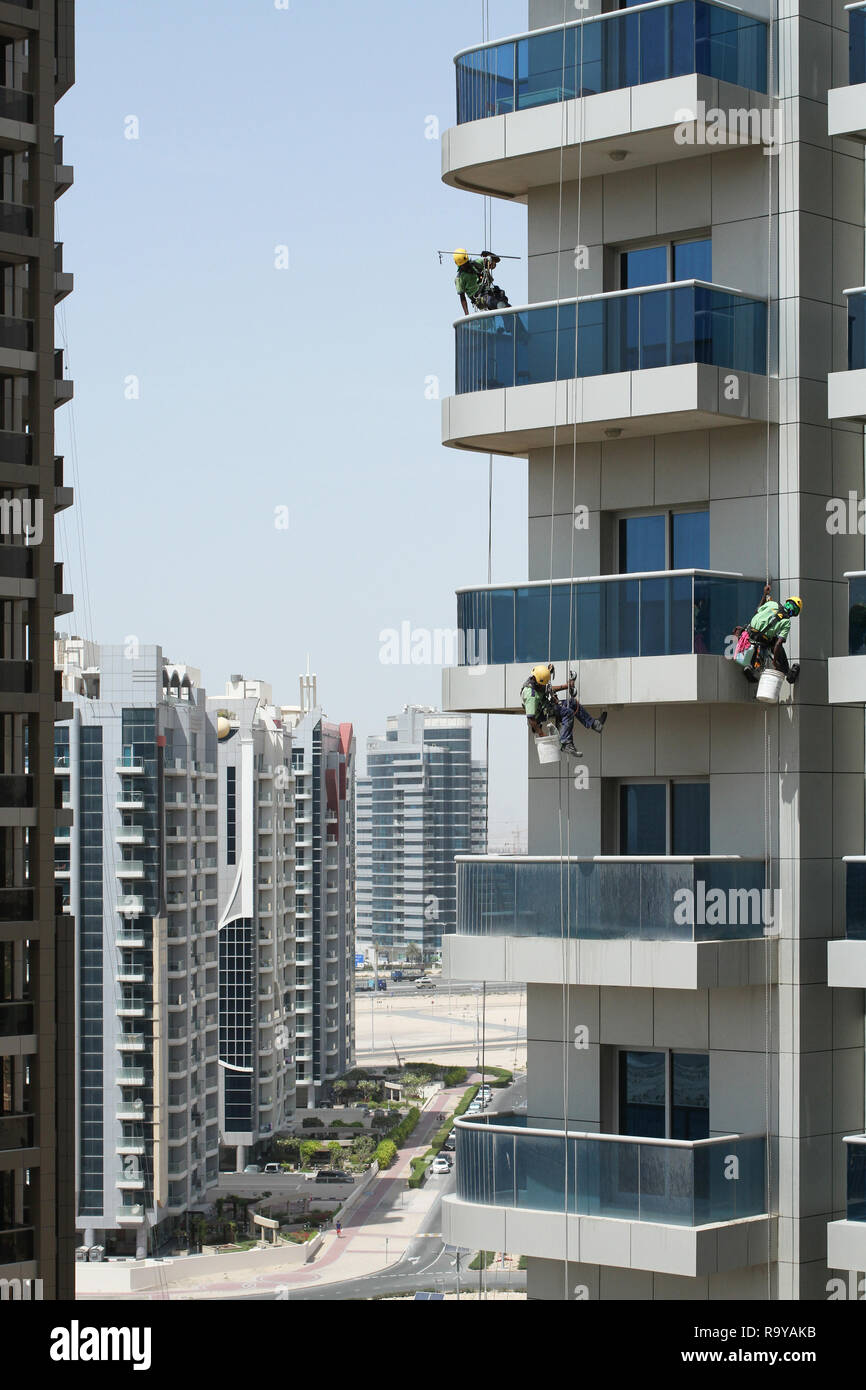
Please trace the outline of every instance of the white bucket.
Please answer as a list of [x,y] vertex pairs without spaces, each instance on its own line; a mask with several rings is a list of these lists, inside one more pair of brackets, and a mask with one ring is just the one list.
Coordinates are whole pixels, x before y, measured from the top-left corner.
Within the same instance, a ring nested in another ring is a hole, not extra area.
[[773,669],[767,669],[762,672],[757,689],[757,700],[764,703],[779,704],[784,677],[783,673]]
[[543,764],[552,764],[560,762],[560,738],[558,733],[541,737],[536,736],[535,741],[539,762]]

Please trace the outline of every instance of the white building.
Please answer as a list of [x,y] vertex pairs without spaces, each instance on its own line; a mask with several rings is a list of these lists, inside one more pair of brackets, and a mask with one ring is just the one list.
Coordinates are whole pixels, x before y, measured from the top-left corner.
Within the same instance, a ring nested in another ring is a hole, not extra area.
[[102,1244],[109,1253],[151,1253],[187,1216],[217,1179],[219,1144],[217,1124],[217,738],[196,669],[167,662],[160,647],[101,646],[75,638],[58,640],[55,655],[73,717],[56,725],[55,770],[59,801],[73,809],[72,826],[55,832],[55,876],[76,925],[77,1062],[76,1073],[76,1222],[81,1244]]
[[[528,206],[529,305],[458,320],[456,392],[442,404],[446,446],[527,458],[529,569],[510,584],[460,591],[458,612],[469,652],[486,638],[487,670],[445,672],[445,709],[515,714],[522,676],[538,659],[576,666],[582,703],[611,713],[603,736],[583,735],[584,767],[541,766],[530,749],[529,856],[460,863],[457,935],[446,940],[446,965],[456,977],[527,981],[528,1113],[524,1120],[460,1121],[456,1193],[442,1202],[445,1238],[466,1246],[527,1255],[530,1298],[823,1300],[840,1272],[865,1268],[863,914],[859,866],[842,858],[864,855],[864,723],[859,578],[852,578],[851,650],[845,572],[864,571],[863,534],[827,525],[832,497],[863,496],[866,358],[863,331],[863,284],[866,109],[861,10],[788,8],[777,22],[763,0],[735,9],[714,0],[601,12],[598,2],[565,26],[561,0],[529,0],[529,32],[457,56],[458,123],[442,137],[446,183]],[[800,594],[805,607],[787,645],[802,674],[777,707],[761,706],[729,657],[732,628],[749,620],[768,575],[776,598]]]
[[367,741],[367,776],[358,779],[357,852],[357,938],[359,950],[375,947],[392,962],[405,959],[408,948],[413,945],[427,962],[440,954],[443,936],[456,928],[456,854],[486,852],[486,767],[471,757],[472,718],[419,706],[406,706],[401,714],[387,718],[385,736],[371,735]]
[[218,844],[219,926],[219,1114],[223,1165],[242,1170],[290,1119],[295,1109],[294,1008],[295,966],[295,899],[294,888],[295,822],[291,732],[273,704],[271,688],[263,682],[232,675],[224,696],[207,701],[218,732],[219,839]]

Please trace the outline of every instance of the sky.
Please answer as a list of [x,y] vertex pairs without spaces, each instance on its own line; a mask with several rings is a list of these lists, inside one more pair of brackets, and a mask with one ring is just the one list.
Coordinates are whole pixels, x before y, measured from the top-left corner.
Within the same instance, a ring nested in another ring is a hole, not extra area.
[[[294,703],[308,654],[328,718],[354,722],[362,762],[366,738],[406,703],[440,704],[442,671],[434,666],[383,664],[384,633],[405,623],[432,631],[456,627],[455,588],[487,580],[488,458],[440,446],[440,401],[428,398],[433,376],[443,397],[453,390],[453,320],[459,312],[452,262],[440,267],[436,249],[482,245],[484,200],[441,184],[439,140],[427,136],[454,123],[454,53],[482,37],[482,4],[380,0],[374,3],[250,0],[151,0],[145,5],[78,0],[76,84],[58,105],[57,122],[76,181],[57,206],[58,234],[76,291],[58,310],[58,343],[66,344],[76,400],[57,414],[58,444],[76,484],[76,507],[58,518],[58,545],[77,604],[60,629],[105,642],[158,642],[168,658],[197,666],[212,694],[236,671],[271,682],[277,702]],[[498,457],[494,464],[493,579],[513,582],[526,577],[526,461]],[[521,719],[491,719],[491,823],[494,833],[525,820],[526,741]],[[524,257],[499,271],[513,304],[526,299],[526,211],[496,200],[491,211],[495,249]],[[497,38],[526,28],[526,4],[492,0],[489,33]],[[483,750],[484,719],[476,718],[476,746]]]

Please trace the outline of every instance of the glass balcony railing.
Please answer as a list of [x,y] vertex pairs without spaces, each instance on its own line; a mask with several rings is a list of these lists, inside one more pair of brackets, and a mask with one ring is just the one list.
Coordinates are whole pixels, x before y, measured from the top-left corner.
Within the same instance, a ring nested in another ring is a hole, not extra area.
[[866,1135],[846,1137],[847,1203],[846,1215],[849,1221],[866,1222]]
[[857,370],[866,368],[866,288],[859,288],[846,293],[848,316],[848,370]]
[[849,85],[861,84],[866,82],[866,8],[860,7],[849,9]]
[[866,941],[866,858],[846,858],[846,936],[847,940]]
[[[684,857],[632,859],[457,858],[457,935],[468,936],[543,938],[708,941],[762,938],[765,925],[773,925],[773,903],[766,889],[765,861],[720,858]],[[539,904],[556,904],[556,910],[539,911]]]
[[[569,1213],[691,1227],[736,1220],[766,1213],[766,1137],[729,1135],[693,1142],[528,1129],[519,1116],[497,1116],[494,1123],[479,1116],[472,1120],[461,1119],[456,1122],[457,1197],[463,1201],[495,1206]],[[731,1157],[738,1159],[738,1178],[732,1179]]]
[[866,572],[850,572],[845,575],[848,581],[849,607],[849,632],[848,655],[866,655]]
[[35,1032],[35,1009],[32,1001],[15,1000],[17,1001],[0,1002],[0,1037],[5,1037],[31,1035]]
[[766,376],[766,302],[694,280],[627,292],[620,292],[526,308],[487,312],[464,318],[456,324],[455,394],[459,394],[694,363]]
[[635,576],[615,576],[458,591],[457,665],[491,665],[531,663],[543,658],[579,660],[686,654],[723,654],[734,627],[747,621],[759,606],[763,581],[694,570]]
[[706,0],[680,0],[645,6],[638,12],[617,11],[462,52],[456,56],[457,124],[694,73],[701,74],[761,92],[767,92],[767,25],[761,21]]
[[0,1152],[5,1151],[33,1147],[34,1141],[34,1118],[32,1114],[23,1113],[11,1114],[0,1114]]

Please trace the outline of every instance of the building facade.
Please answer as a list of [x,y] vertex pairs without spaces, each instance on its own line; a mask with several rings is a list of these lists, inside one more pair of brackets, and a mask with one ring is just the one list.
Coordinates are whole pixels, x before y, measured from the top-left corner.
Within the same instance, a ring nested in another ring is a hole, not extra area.
[[333,1081],[354,1065],[355,782],[355,739],[351,723],[330,723],[317,703],[316,676],[302,676],[300,706],[282,706],[283,721],[292,729],[296,840],[295,884],[297,928],[296,991],[296,1082],[298,1107],[314,1107]]
[[72,394],[72,383],[64,379],[63,352],[55,349],[54,308],[72,287],[54,231],[54,202],[73,182],[55,131],[55,105],[74,82],[74,0],[33,0],[27,4],[5,4],[0,21],[3,83],[0,104],[0,297],[0,432],[2,643],[0,822],[3,873],[0,915],[0,1278],[40,1280],[43,1299],[72,1298],[74,1263],[74,985],[73,924],[56,897],[53,870],[55,829],[68,829],[70,812],[55,801],[53,751],[55,718],[68,713],[54,676],[54,616],[72,608],[63,591],[62,566],[55,564],[54,513],[72,504],[71,488],[64,486],[63,460],[55,456],[54,413]]
[[409,947],[414,947],[427,963],[439,957],[443,936],[456,928],[456,880],[455,855],[486,852],[486,767],[471,757],[471,717],[408,705],[401,714],[388,717],[385,736],[371,736],[367,742],[367,775],[358,781],[357,856],[357,936],[359,950],[375,948],[392,961],[405,959]]
[[[710,0],[602,12],[597,0],[575,21],[561,0],[530,0],[528,32],[457,55],[457,124],[442,137],[445,182],[528,207],[529,304],[456,323],[456,392],[442,404],[445,445],[527,458],[529,571],[508,584],[458,592],[458,622],[470,651],[486,640],[486,668],[445,672],[444,707],[514,715],[522,677],[539,659],[574,665],[584,705],[611,710],[603,736],[582,735],[582,765],[542,765],[530,746],[528,855],[460,861],[457,934],[447,941],[446,962],[453,976],[527,981],[528,1115],[458,1122],[457,1193],[443,1200],[446,1239],[526,1255],[531,1299],[827,1299],[841,1271],[864,1268],[864,979],[847,974],[839,952],[862,956],[863,909],[857,857],[864,855],[864,684],[838,663],[862,661],[862,530],[828,525],[834,498],[864,495],[862,291],[843,295],[864,278],[863,10],[786,8],[784,17],[760,0],[736,10]],[[802,672],[777,705],[760,705],[732,659],[734,626],[749,621],[767,579],[776,598],[803,597],[788,645]]]
[[218,732],[219,839],[218,843],[219,1059],[219,1115],[223,1165],[241,1171],[292,1117],[295,1106],[295,821],[292,735],[274,706],[269,685],[237,675],[228,682],[225,696],[207,701]]
[[218,1173],[217,786],[217,736],[196,669],[169,663],[158,646],[101,646],[74,637],[57,641],[57,658],[72,716],[56,726],[55,777],[61,800],[73,810],[72,828],[60,827],[55,840],[55,878],[76,925],[77,1021],[76,1224],[82,1246],[102,1245],[108,1254],[153,1254],[178,1227],[185,1229],[188,1211],[203,1202]]

